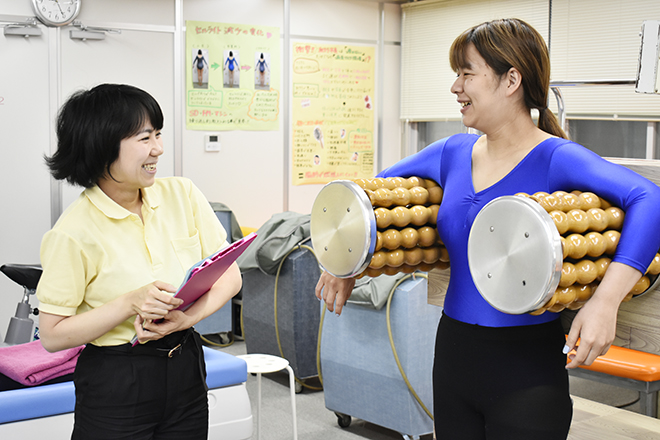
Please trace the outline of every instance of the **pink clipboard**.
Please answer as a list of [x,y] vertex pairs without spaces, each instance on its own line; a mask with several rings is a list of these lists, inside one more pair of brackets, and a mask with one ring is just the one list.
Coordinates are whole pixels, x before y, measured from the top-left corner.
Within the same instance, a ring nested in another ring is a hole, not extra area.
[[[233,243],[207,258],[195,264],[189,269],[183,282],[177,291],[174,296],[185,301],[176,309],[185,310],[210,289],[213,285],[226,271],[231,265],[246,249],[257,236],[253,231],[245,237]],[[131,340],[132,346],[138,345],[137,335]]]

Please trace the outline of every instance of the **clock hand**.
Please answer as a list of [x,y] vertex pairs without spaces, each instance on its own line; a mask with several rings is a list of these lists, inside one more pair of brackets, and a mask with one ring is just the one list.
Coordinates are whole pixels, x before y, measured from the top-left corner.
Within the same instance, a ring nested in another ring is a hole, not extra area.
[[58,0],[55,0],[56,5],[57,3],[58,9],[59,9],[61,14],[64,15],[64,13],[60,5]]

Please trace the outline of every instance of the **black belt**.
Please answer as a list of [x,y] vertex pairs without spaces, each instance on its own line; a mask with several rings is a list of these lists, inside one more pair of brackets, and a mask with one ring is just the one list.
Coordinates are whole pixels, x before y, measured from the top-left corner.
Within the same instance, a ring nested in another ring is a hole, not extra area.
[[86,345],[88,349],[123,355],[140,355],[159,356],[173,358],[181,353],[185,344],[194,331],[192,327],[189,329],[173,333],[164,337],[159,340],[151,341],[143,344],[139,344],[134,347],[129,343],[115,346],[97,346],[90,344]]

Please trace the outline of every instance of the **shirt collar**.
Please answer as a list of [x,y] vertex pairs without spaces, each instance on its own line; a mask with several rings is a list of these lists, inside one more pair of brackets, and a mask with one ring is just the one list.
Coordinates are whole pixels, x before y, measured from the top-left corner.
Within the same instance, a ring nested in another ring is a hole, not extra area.
[[[118,219],[123,219],[131,215],[131,212],[119,205],[102,191],[98,185],[93,186],[95,187],[85,189],[84,193],[90,201],[94,205],[109,218]],[[160,205],[160,198],[158,193],[151,187],[141,189],[144,204],[152,210]]]

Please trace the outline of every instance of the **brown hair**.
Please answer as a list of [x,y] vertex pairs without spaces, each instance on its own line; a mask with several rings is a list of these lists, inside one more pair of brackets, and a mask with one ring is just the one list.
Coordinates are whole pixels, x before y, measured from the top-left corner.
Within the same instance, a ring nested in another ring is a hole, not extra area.
[[541,35],[532,27],[520,19],[502,19],[483,23],[463,32],[452,44],[450,51],[450,67],[455,71],[467,66],[467,49],[472,43],[479,53],[498,76],[505,75],[513,66],[521,73],[524,98],[524,103],[528,109],[539,109],[538,127],[542,130],[553,135],[568,139],[554,114],[547,108],[550,82],[550,64],[547,46]]

